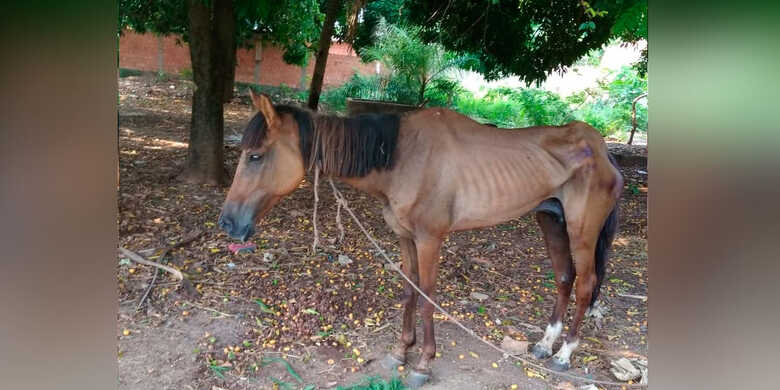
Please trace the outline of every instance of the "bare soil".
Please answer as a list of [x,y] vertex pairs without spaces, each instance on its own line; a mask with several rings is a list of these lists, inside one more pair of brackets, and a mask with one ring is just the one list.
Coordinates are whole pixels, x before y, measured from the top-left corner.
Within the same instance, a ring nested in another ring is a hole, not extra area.
[[[335,203],[327,186],[320,187],[320,223],[322,249],[311,255],[313,194],[310,180],[278,205],[257,227],[256,253],[235,255],[226,249],[231,242],[215,225],[227,188],[181,184],[175,179],[186,156],[192,83],[185,80],[161,81],[147,75],[119,79],[119,245],[158,261],[163,248],[201,230],[199,238],[173,252],[167,262],[190,275],[198,293],[191,297],[169,274],[161,273],[140,311],[135,309],[157,270],[118,258],[117,277],[120,298],[117,328],[120,389],[210,389],[305,388],[308,384],[322,389],[356,383],[370,376],[406,375],[408,369],[394,373],[385,372],[378,363],[399,335],[401,282],[398,276],[388,269],[359,230],[343,215],[347,235],[342,243],[336,242]],[[490,228],[452,234],[443,247],[437,294],[440,303],[485,339],[498,344],[505,335],[532,342],[539,340],[554,301],[552,271],[539,229],[530,215]],[[621,227],[612,251],[600,300],[608,310],[598,331],[594,320],[587,320],[582,330],[582,340],[569,372],[597,379],[613,380],[609,361],[623,356],[644,358],[647,353],[647,303],[633,296],[647,296],[647,184],[646,159],[625,158],[621,169],[627,181],[621,205]],[[520,389],[541,389],[565,385],[568,381],[549,374],[538,374],[499,356],[437,314],[436,325],[439,358],[433,363],[434,379],[430,389],[505,389],[516,383]],[[339,184],[357,213],[395,260],[399,256],[398,241],[382,221],[379,204],[369,196]],[[232,173],[238,156],[237,141],[251,111],[246,97],[240,97],[226,105],[226,165]],[[646,155],[646,147],[610,145],[620,155]],[[489,298],[481,303],[469,297],[472,292],[486,293]],[[345,266],[338,262],[338,255],[347,255],[353,262]],[[409,362],[415,363],[419,349],[414,347]]]

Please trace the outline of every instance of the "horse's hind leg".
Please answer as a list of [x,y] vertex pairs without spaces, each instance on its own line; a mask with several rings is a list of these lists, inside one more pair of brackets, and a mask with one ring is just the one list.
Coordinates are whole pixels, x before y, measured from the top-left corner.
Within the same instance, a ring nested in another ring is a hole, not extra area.
[[574,200],[568,202],[564,200],[565,219],[576,276],[575,286],[576,308],[569,331],[561,347],[552,359],[552,368],[559,370],[567,370],[570,366],[570,357],[579,344],[579,328],[590,302],[594,289],[597,284],[597,276],[595,268],[595,250],[597,239],[608,214],[614,203],[613,199],[605,197],[592,197],[593,192],[589,193],[574,195]]
[[571,292],[574,276],[573,264],[569,244],[569,239],[565,224],[563,222],[562,215],[558,216],[545,212],[537,212],[536,217],[537,221],[543,232],[548,253],[552,263],[558,293],[555,305],[543,338],[533,346],[532,353],[538,359],[543,359],[552,355],[552,348],[562,329],[562,320],[565,315]]
[[[408,282],[404,281],[404,290],[403,301],[404,309],[402,327],[402,334],[397,344],[383,362],[384,367],[394,370],[399,366],[406,362],[406,353],[409,347],[415,344],[416,339],[415,328],[415,315],[418,298],[418,293],[410,286]],[[417,250],[414,241],[410,238],[400,237],[400,245],[402,261],[402,272],[418,285],[419,283],[418,273]]]

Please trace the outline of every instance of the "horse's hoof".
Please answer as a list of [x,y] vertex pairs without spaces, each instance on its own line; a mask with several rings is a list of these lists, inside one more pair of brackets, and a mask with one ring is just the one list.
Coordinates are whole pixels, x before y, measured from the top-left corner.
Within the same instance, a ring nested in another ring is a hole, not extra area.
[[551,351],[549,351],[545,349],[539,344],[535,344],[532,349],[531,352],[534,357],[539,360],[542,360],[547,358],[551,356],[552,355]]
[[569,362],[561,362],[556,359],[552,359],[550,362],[549,367],[551,369],[558,372],[564,372],[569,370],[570,366]]
[[416,370],[412,370],[407,378],[407,383],[410,389],[416,389],[422,386],[428,382],[431,378],[430,374],[421,373]]
[[394,356],[390,352],[381,360],[381,365],[384,369],[392,371],[396,371],[398,367],[404,364],[404,361]]

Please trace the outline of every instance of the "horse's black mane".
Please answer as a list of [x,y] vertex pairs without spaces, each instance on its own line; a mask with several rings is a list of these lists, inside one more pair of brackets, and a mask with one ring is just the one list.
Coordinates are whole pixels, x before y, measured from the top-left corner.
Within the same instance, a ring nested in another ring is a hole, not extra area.
[[[374,170],[392,169],[394,161],[393,157],[397,143],[400,121],[399,114],[361,114],[351,117],[318,114],[306,109],[289,105],[278,105],[274,107],[279,115],[291,114],[299,127],[300,148],[305,164],[310,168],[316,165],[320,166],[324,174],[345,177],[362,177]],[[258,112],[250,121],[245,130],[241,142],[242,149],[258,148],[267,137],[267,123],[262,113]]]

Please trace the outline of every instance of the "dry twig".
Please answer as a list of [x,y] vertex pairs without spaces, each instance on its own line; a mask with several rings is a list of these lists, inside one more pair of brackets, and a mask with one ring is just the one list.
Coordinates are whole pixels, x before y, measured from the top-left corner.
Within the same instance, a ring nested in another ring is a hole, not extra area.
[[163,270],[172,274],[177,279],[181,281],[185,279],[184,274],[178,270],[173,268],[156,262],[150,261],[145,259],[139,255],[123,247],[119,247],[119,250],[129,259],[137,263],[152,266]]
[[[189,236],[175,244],[169,246],[163,251],[159,257],[161,263],[163,262],[170,252],[175,249],[193,241],[203,233],[199,230],[197,230]],[[152,279],[147,288],[145,292],[139,301],[136,307],[136,312],[140,309],[154,286],[158,276],[159,272],[156,270]]]

